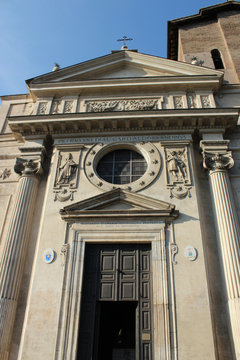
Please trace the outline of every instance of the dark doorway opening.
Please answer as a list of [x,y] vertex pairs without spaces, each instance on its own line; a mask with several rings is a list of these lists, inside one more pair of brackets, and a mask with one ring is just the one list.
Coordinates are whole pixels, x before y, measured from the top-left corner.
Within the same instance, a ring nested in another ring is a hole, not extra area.
[[81,299],[81,311],[79,327],[78,350],[77,359],[92,360],[152,360],[152,319],[151,314],[152,310],[151,279],[151,244],[87,244],[85,250],[84,269]]
[[113,360],[124,359],[135,360],[136,338],[136,314],[137,302],[122,302],[117,301],[113,302],[98,302],[99,314],[99,325],[97,330],[96,328],[96,341],[98,350],[96,358],[98,360]]

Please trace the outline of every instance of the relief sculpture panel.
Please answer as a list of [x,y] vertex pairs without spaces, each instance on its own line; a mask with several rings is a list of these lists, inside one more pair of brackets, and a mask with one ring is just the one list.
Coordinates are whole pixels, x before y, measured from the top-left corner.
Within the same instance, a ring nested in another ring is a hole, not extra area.
[[163,144],[165,153],[166,174],[166,178],[167,186],[170,191],[170,197],[176,197],[180,199],[190,195],[190,191],[192,183],[191,184],[191,179],[189,163],[188,145],[179,146],[173,145],[167,145]]
[[73,200],[73,194],[76,190],[78,177],[79,152],[67,152],[59,151],[58,158],[58,164],[55,177],[54,188],[55,197],[54,200],[65,201],[69,200]]
[[120,111],[136,111],[157,110],[162,109],[162,104],[164,100],[163,97],[159,97],[161,98],[149,99],[151,98],[139,99],[120,100],[98,101],[86,101],[86,108],[87,112],[97,112]]

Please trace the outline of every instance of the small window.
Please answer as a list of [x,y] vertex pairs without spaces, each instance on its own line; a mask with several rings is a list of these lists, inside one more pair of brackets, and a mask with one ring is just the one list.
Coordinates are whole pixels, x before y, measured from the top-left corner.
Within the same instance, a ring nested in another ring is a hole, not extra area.
[[216,69],[224,69],[223,61],[222,60],[221,55],[218,49],[215,49],[211,50],[211,53],[215,68]]
[[145,173],[147,168],[147,164],[143,156],[137,152],[131,150],[125,149],[120,149],[111,152],[102,157],[99,162],[96,169],[97,173],[101,178],[107,182],[114,184],[127,184],[133,182],[137,180]]

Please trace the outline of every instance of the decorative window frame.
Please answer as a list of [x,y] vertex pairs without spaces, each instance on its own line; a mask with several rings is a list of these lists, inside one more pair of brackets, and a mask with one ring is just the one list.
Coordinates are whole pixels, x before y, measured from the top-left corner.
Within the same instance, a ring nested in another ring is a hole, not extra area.
[[[160,171],[161,165],[161,158],[159,153],[156,147],[151,143],[141,143],[137,144],[129,143],[113,143],[111,144],[95,144],[88,152],[85,157],[84,166],[85,174],[88,180],[95,186],[99,189],[104,191],[108,191],[114,189],[119,188],[130,191],[139,191],[150,185],[154,181],[158,175]],[[128,184],[115,184],[109,183],[99,177],[96,171],[97,165],[99,160],[106,154],[110,152],[119,149],[127,149],[135,151],[141,154],[144,158],[147,163],[147,169],[143,176],[142,176],[137,180]]]

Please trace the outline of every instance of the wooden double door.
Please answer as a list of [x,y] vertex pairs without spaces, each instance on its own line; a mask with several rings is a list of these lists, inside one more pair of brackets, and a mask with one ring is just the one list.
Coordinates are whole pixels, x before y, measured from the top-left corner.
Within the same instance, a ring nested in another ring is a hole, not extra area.
[[135,244],[121,245],[123,244],[100,245],[91,244],[86,245],[84,265],[84,271],[81,301],[81,309],[78,344],[78,360],[152,360],[153,335],[152,332],[153,327],[152,320],[152,303],[151,248],[150,244]]

